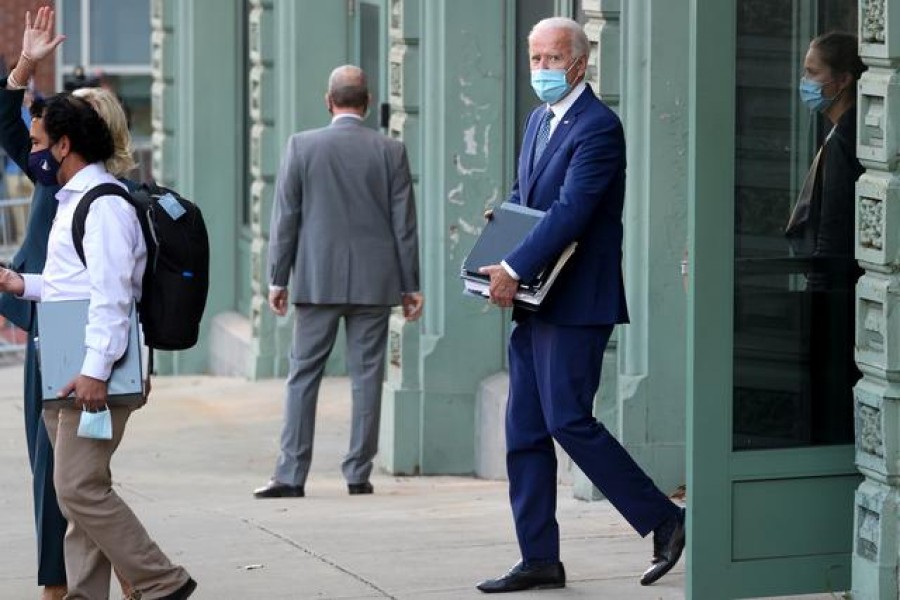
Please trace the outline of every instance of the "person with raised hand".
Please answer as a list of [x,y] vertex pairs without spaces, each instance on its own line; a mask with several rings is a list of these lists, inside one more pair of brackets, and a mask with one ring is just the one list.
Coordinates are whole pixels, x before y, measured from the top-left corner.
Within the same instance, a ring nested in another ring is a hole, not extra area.
[[[50,7],[40,7],[34,15],[26,13],[21,55],[8,77],[0,79],[0,146],[35,185],[24,240],[10,263],[17,272],[39,273],[44,269],[50,227],[56,213],[57,203],[54,197],[59,188],[54,175],[43,169],[47,148],[36,140],[46,138],[39,106],[32,109],[30,129],[22,120],[22,108],[27,86],[40,62],[50,57],[65,37],[55,34],[55,13]],[[42,600],[55,600],[63,598],[67,592],[63,545],[67,524],[59,509],[53,479],[53,452],[42,417],[41,384],[34,341],[37,332],[32,303],[3,293],[0,297],[0,314],[20,328],[28,332],[26,349],[24,399],[24,416],[29,459],[33,475],[34,512],[37,544],[37,584],[42,587]]]

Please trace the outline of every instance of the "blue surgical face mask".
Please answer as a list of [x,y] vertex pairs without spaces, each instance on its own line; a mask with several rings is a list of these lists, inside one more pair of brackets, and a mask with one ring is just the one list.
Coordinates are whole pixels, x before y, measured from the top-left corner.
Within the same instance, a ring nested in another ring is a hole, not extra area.
[[564,97],[570,91],[571,87],[567,80],[567,74],[577,62],[577,58],[567,69],[539,69],[531,71],[531,82],[533,89],[540,100],[549,104],[554,104]]
[[107,406],[102,411],[93,412],[86,410],[82,410],[77,433],[78,437],[102,440],[112,440],[112,427],[111,412]]
[[801,100],[810,110],[824,112],[830,108],[841,92],[830,98],[826,97],[823,92],[823,88],[828,82],[820,82],[803,76],[800,81],[799,89]]
[[30,153],[28,163],[29,171],[35,182],[39,183],[45,186],[58,186],[57,175],[61,164],[53,157],[49,147],[41,150]]

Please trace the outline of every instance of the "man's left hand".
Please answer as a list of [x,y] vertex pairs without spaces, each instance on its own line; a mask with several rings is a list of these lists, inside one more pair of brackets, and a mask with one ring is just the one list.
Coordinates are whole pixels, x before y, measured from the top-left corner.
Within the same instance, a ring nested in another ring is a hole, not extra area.
[[269,305],[271,310],[278,316],[285,316],[287,313],[287,306],[288,294],[287,289],[283,288],[281,289],[271,289],[269,293]]
[[404,293],[402,297],[402,308],[405,319],[409,322],[417,321],[421,317],[424,305],[424,295],[420,292],[411,292],[409,293]]
[[518,289],[519,282],[507,273],[503,266],[497,264],[479,268],[479,273],[489,275],[490,279],[490,292],[489,301],[504,309],[513,306],[513,300]]
[[85,408],[89,410],[99,410],[107,406],[108,386],[107,382],[84,375],[79,375],[67,384],[58,394],[58,398],[65,398],[74,394],[74,403],[76,408]]

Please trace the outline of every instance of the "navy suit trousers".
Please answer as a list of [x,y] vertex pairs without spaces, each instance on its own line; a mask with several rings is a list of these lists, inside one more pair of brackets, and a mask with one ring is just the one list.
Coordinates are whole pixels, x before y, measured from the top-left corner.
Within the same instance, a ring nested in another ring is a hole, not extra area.
[[529,315],[515,326],[509,344],[510,392],[506,416],[507,460],[510,498],[522,557],[528,564],[559,561],[559,528],[556,520],[557,472],[554,439],[640,535],[644,536],[675,514],[677,509],[673,502],[659,490],[616,439],[593,415],[593,400],[599,385],[603,354],[614,326],[570,327],[553,325]]

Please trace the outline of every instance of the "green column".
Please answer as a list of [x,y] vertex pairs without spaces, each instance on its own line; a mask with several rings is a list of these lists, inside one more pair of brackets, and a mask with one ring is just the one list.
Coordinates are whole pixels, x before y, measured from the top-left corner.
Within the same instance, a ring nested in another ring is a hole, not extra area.
[[[408,42],[393,47],[401,68],[391,68],[392,86],[400,77],[403,93],[400,103],[406,106],[396,126],[409,125],[402,136],[414,153],[410,160],[421,181],[418,198],[425,315],[418,328],[408,329],[395,320],[392,329],[392,372],[386,385],[381,463],[393,473],[471,473],[474,469],[474,402],[477,385],[485,377],[502,369],[502,334],[505,315],[481,302],[462,297],[458,274],[461,263],[481,229],[483,209],[506,196],[509,185],[506,166],[515,159],[509,155],[504,107],[507,53],[504,38],[507,3],[466,0],[393,1],[392,14]],[[421,69],[403,69],[407,61],[419,61]],[[418,14],[418,34],[407,19]],[[417,102],[408,101],[407,93],[418,93]],[[418,128],[419,119],[429,126]]]
[[175,373],[203,372],[208,364],[207,336],[212,316],[234,308],[235,293],[237,210],[243,186],[243,91],[242,80],[243,58],[240,37],[236,35],[244,4],[239,0],[194,0],[190,2],[154,0],[152,6],[154,84],[154,170],[160,182],[174,188],[201,208],[210,234],[210,291],[199,344],[193,349],[177,353],[159,353],[159,371]]
[[620,109],[625,128],[628,167],[624,221],[625,229],[624,270],[631,325],[619,328],[618,435],[623,444],[666,493],[685,481],[685,296],[679,267],[687,241],[687,133],[688,65],[681,54],[671,49],[689,47],[690,19],[681,2],[623,2],[625,40],[622,103]]
[[900,563],[900,485],[900,313],[900,169],[897,164],[900,150],[900,0],[859,0],[860,54],[868,67],[859,84],[857,155],[867,170],[857,182],[856,223],[856,256],[866,271],[857,286],[856,359],[864,376],[855,389],[856,439],[856,462],[865,477],[856,494],[852,573],[852,596],[854,600],[892,600],[900,596],[897,574]]

